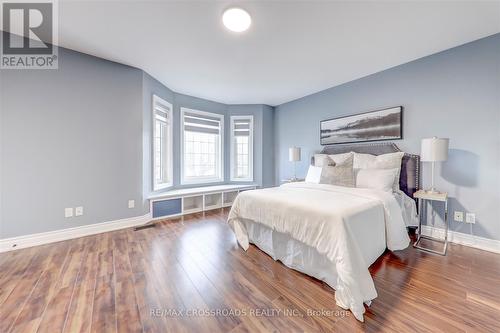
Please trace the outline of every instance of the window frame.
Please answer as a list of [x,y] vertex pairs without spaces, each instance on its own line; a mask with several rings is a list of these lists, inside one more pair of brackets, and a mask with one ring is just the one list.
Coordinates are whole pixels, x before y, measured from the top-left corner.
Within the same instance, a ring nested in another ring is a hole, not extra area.
[[[181,106],[180,133],[180,175],[181,173],[180,182],[181,185],[191,185],[215,183],[219,183],[224,182],[225,178],[224,173],[224,138],[225,134],[224,129],[224,114],[215,113],[182,107]],[[186,112],[197,115],[201,117],[206,116],[220,119],[219,148],[220,157],[216,160],[219,164],[219,177],[200,177],[188,179],[185,178],[185,172],[184,168],[185,162],[185,157],[184,153],[185,149],[184,144],[185,131],[184,126],[184,116]]]
[[[237,116],[231,116],[230,119],[230,182],[254,182],[254,115],[239,115]],[[249,176],[246,178],[236,178],[234,174],[235,169],[236,165],[235,142],[235,120],[249,120],[249,144],[248,142],[249,150],[248,162],[249,170]]]
[[[152,177],[152,181],[153,191],[159,191],[173,186],[173,105],[158,96],[153,94],[152,99],[152,119],[151,123],[152,127],[151,157]],[[168,119],[167,128],[168,132],[164,139],[167,147],[167,160],[166,167],[168,168],[166,172],[167,176],[167,182],[161,183],[156,183],[155,171],[156,159],[155,148],[156,126],[156,110],[158,105],[163,106],[164,109],[167,109],[167,115]]]

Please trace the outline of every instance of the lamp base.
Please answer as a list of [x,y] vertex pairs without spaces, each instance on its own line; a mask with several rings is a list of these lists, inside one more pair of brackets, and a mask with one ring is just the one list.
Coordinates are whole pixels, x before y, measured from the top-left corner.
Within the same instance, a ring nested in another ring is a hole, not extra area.
[[438,194],[442,193],[434,188],[429,188],[431,189],[425,189],[424,192],[428,194]]

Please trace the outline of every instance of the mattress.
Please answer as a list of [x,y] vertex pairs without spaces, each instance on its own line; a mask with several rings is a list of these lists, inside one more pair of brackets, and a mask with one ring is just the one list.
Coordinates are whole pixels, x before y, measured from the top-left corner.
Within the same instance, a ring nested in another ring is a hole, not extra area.
[[[336,290],[338,276],[335,267],[325,255],[321,254],[314,248],[292,238],[287,234],[278,232],[271,229],[258,223],[246,219],[245,226],[248,232],[250,243],[255,245],[274,259],[280,261],[286,266],[323,281]],[[378,238],[374,240],[370,240],[369,233],[363,232],[359,234],[364,244],[362,248],[364,259],[368,266],[375,262],[380,255],[386,250],[385,239]],[[375,232],[384,232],[383,227],[378,224],[373,224],[371,229]]]
[[404,221],[406,226],[410,227],[414,227],[418,226],[418,218],[415,200],[411,198],[402,191],[398,191],[393,193],[393,194],[401,209],[402,215]]
[[338,305],[346,309],[350,309],[358,320],[363,321],[364,303],[369,304],[377,295],[368,267],[388,248],[392,250],[399,250],[407,247],[409,243],[401,208],[394,196],[387,192],[373,190],[350,188],[321,184],[294,183],[275,188],[244,192],[236,198],[229,215],[228,221],[235,234],[239,244],[246,250],[249,243],[253,243],[276,260],[280,260],[287,266],[324,281],[336,290],[335,297]]

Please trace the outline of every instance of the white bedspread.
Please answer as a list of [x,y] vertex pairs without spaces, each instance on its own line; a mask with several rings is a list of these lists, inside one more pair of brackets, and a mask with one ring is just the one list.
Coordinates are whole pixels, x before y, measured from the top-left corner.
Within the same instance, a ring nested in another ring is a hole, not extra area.
[[290,235],[292,238],[312,247],[325,256],[333,263],[338,274],[335,297],[338,305],[345,309],[350,309],[358,320],[363,321],[364,302],[369,304],[377,295],[367,264],[363,256],[363,244],[357,238],[349,224],[355,223],[359,225],[359,219],[363,219],[369,233],[369,224],[381,219],[385,225],[385,235],[381,232],[370,236],[385,239],[388,248],[393,251],[406,248],[410,242],[399,206],[392,193],[375,190],[343,187],[323,184],[301,183],[289,183],[280,187],[244,192],[238,195],[229,214],[228,222],[235,233],[238,242],[243,249],[248,250],[249,240],[244,219],[265,225],[273,230]]

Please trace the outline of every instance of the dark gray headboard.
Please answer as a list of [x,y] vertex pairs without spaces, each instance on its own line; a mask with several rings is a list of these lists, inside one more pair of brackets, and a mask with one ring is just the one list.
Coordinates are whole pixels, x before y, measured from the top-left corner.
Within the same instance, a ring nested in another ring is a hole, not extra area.
[[[419,171],[420,157],[417,155],[405,153],[402,160],[400,179],[400,189],[411,198],[413,198],[413,193],[419,189],[420,179]],[[393,143],[371,143],[369,144],[353,144],[333,145],[325,146],[320,153],[325,154],[337,154],[351,152],[363,153],[375,155],[380,155],[388,153],[398,152],[402,151]],[[314,164],[314,155],[311,159],[311,163]]]

